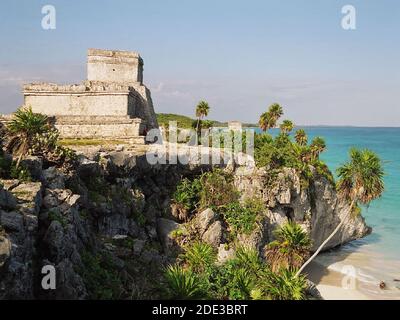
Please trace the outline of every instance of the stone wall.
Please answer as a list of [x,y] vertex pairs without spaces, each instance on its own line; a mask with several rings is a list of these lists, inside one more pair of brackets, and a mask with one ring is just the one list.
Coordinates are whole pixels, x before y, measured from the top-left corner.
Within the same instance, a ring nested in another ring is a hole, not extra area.
[[[142,84],[143,78],[143,61],[137,52],[114,51],[108,50],[88,49],[88,79],[80,84],[68,85],[60,85],[49,83],[37,83],[24,85],[23,89],[25,106],[30,106],[35,113],[40,113],[55,117],[55,125],[60,131],[62,138],[81,138],[85,137],[100,138],[133,138],[144,133],[145,129],[148,130],[159,127],[157,121],[149,89]],[[97,119],[93,121],[92,117],[104,117],[104,119]],[[84,121],[82,117],[91,117]],[[111,121],[109,117],[117,117]]]
[[129,92],[106,92],[102,93],[90,92],[67,92],[63,93],[55,92],[44,93],[40,92],[29,92],[25,91],[24,104],[27,106],[31,106],[34,112],[45,114],[50,116],[57,115],[83,115],[104,116],[115,115],[124,116],[128,115],[128,98]]
[[87,66],[88,80],[93,81],[98,81],[122,83],[128,83],[137,82],[142,83],[143,79],[143,61],[139,54],[134,52],[116,51],[93,49],[88,49],[88,61]]
[[144,124],[142,120],[138,118],[131,118],[127,116],[123,117],[110,116],[106,117],[102,116],[58,116],[53,118],[55,126],[59,131],[61,136],[64,138],[68,138],[72,139],[76,138],[81,139],[134,139],[133,142],[143,144],[144,142],[144,137],[142,137],[144,128]]

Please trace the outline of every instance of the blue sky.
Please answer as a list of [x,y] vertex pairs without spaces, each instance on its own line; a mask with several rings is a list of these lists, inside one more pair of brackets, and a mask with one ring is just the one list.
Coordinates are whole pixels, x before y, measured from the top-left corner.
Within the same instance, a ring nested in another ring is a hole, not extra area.
[[[145,62],[145,84],[151,88],[156,111],[180,113],[193,116],[195,104],[202,98],[211,104],[210,118],[221,120],[240,120],[255,123],[260,115],[272,102],[278,102],[284,107],[285,116],[299,124],[312,125],[324,124],[333,125],[400,126],[400,2],[396,0],[340,0],[212,1],[167,0],[149,1],[124,0],[46,1],[24,0],[2,0],[0,6],[0,113],[9,113],[22,104],[21,83],[34,81],[69,82],[78,83],[86,78],[86,52],[89,47],[139,51]],[[53,4],[57,11],[57,30],[41,29],[42,5]],[[341,26],[341,8],[348,4],[354,5],[357,15],[357,29],[345,31]]]

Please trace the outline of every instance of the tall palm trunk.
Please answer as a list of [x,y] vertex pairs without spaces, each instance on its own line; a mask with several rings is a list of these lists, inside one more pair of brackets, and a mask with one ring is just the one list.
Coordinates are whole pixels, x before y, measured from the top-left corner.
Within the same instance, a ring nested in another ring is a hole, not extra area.
[[196,132],[198,133],[199,130],[200,118],[199,116],[197,119]]
[[197,122],[196,130],[197,134],[197,144],[199,144],[200,136],[199,128],[200,126],[201,116],[199,116]]
[[320,245],[313,255],[307,260],[297,272],[295,276],[298,277],[306,267],[320,252],[324,247],[333,237],[340,229],[342,227],[349,217],[352,211],[353,207],[355,203],[355,200],[353,200],[347,213],[340,223],[324,242]]

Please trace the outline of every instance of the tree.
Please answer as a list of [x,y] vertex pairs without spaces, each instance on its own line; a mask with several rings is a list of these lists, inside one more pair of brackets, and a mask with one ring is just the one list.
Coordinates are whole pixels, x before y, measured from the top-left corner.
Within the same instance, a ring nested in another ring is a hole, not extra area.
[[310,147],[313,158],[316,159],[318,158],[320,154],[326,150],[326,144],[324,139],[320,137],[315,137],[312,141]]
[[278,120],[283,114],[283,110],[281,106],[279,104],[275,103],[269,107],[268,111],[263,113],[260,117],[259,121],[259,125],[262,130],[265,131],[271,128],[275,127]]
[[197,126],[196,127],[197,133],[199,130],[199,128],[200,122],[202,118],[207,116],[210,109],[209,105],[206,101],[202,100],[203,101],[200,101],[196,107]]
[[306,146],[308,142],[308,138],[306,133],[304,129],[300,129],[296,131],[295,136],[295,140],[298,145],[302,146]]
[[6,131],[7,142],[6,147],[7,152],[11,153],[19,157],[16,166],[18,166],[22,158],[28,154],[34,143],[36,136],[48,132],[50,129],[47,116],[41,114],[33,113],[31,107],[21,107],[15,112],[11,121],[7,126]]
[[286,135],[290,133],[293,130],[294,126],[293,122],[289,120],[284,120],[280,126],[281,132]]
[[354,148],[350,150],[350,161],[340,167],[337,171],[339,179],[337,185],[337,189],[340,196],[350,202],[350,203],[345,216],[328,238],[324,241],[310,258],[299,270],[296,275],[298,276],[304,269],[319,253],[340,229],[351,216],[355,208],[358,208],[358,204],[367,205],[372,201],[380,197],[384,190],[384,183],[383,179],[384,173],[380,158],[374,152],[367,149],[363,150],[359,150]]
[[309,256],[309,252],[311,245],[311,241],[308,235],[299,224],[289,221],[274,232],[276,240],[266,246],[265,256],[269,263],[273,272],[278,272],[282,269],[294,268],[298,269]]

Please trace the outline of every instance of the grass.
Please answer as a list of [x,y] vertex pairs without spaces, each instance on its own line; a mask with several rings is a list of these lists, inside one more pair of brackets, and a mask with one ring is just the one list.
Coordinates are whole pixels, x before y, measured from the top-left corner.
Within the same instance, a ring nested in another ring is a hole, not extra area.
[[110,145],[114,145],[125,144],[126,142],[119,140],[111,140],[91,139],[61,139],[58,143],[62,146],[93,146]]

